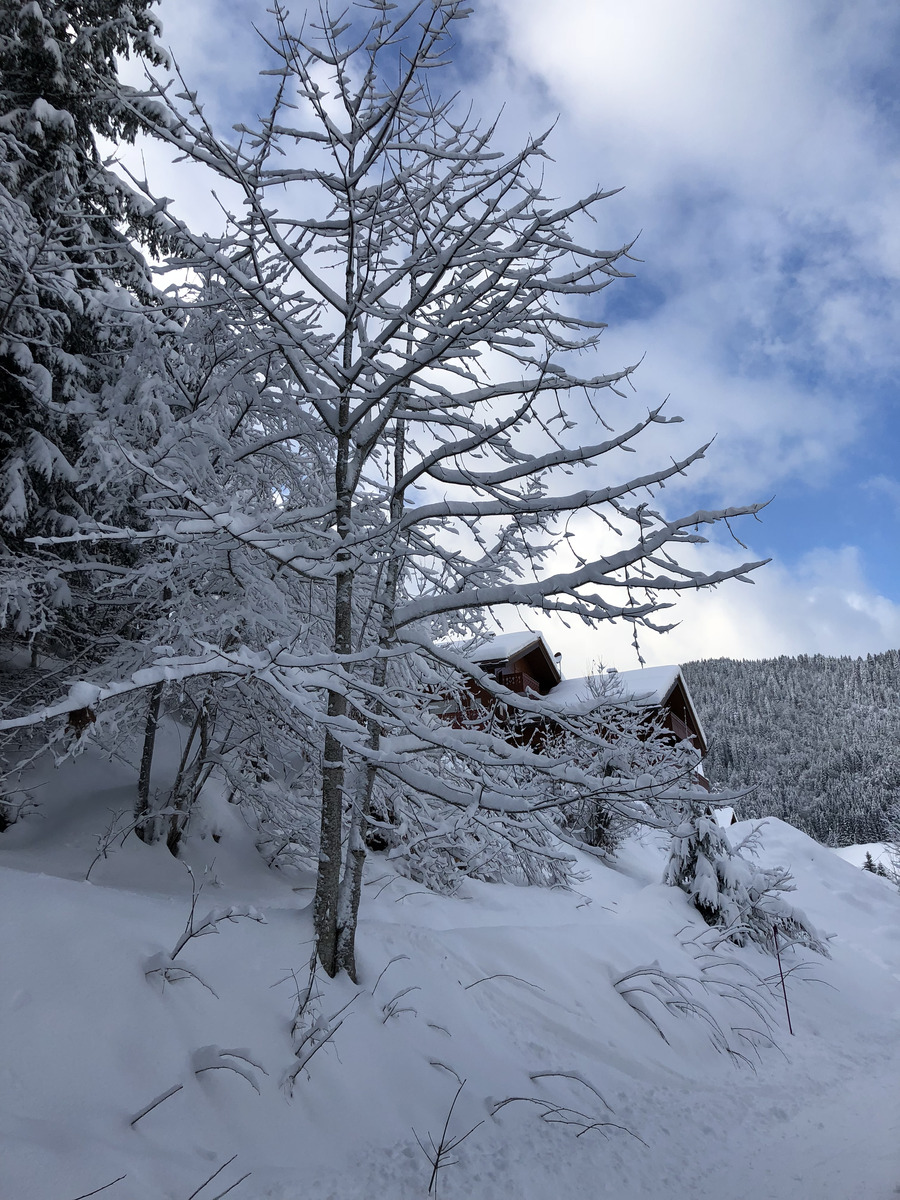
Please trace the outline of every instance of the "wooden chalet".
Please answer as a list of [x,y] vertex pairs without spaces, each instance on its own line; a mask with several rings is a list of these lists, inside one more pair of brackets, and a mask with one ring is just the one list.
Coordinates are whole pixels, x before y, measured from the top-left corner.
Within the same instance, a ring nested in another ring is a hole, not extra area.
[[[565,710],[583,709],[597,698],[591,678],[562,679],[561,654],[554,653],[542,635],[525,632],[499,635],[468,654],[470,661],[515,693],[546,697]],[[673,741],[688,741],[696,748],[698,763],[697,782],[709,787],[698,766],[708,750],[706,738],[680,667],[674,665],[608,673],[604,678],[605,693],[610,702],[646,709],[648,719],[659,722],[671,732]],[[488,697],[473,683],[471,709],[462,708],[446,715],[456,724],[476,719]]]
[[[470,651],[467,656],[478,668],[515,693],[545,696],[562,681],[559,666],[560,655],[555,655],[541,634],[525,633],[499,634],[484,645]],[[468,687],[468,700],[465,695],[443,710],[444,718],[457,727],[483,722],[486,710],[495,706],[491,696],[473,680]],[[528,734],[520,734],[530,741],[535,728]]]
[[514,692],[524,694],[529,691],[542,696],[549,694],[562,680],[560,668],[561,655],[553,653],[542,635],[530,633],[514,633],[496,636],[488,643],[471,652],[468,656],[470,660],[487,673],[491,674],[502,684]]
[[[675,741],[690,741],[702,758],[707,754],[708,746],[687,685],[679,666],[673,665],[623,671],[612,671],[605,678],[606,694],[611,702],[618,702],[647,709],[649,714],[659,718],[663,727],[671,731]],[[589,702],[593,695],[590,678],[564,680],[552,690],[551,697],[565,709]]]
[[[678,665],[620,671],[612,671],[604,677],[604,693],[610,702],[646,710],[648,722],[658,723],[671,733],[673,742],[688,741],[696,751],[695,783],[709,791],[709,785],[702,770],[702,762],[709,748],[686,682]],[[549,695],[563,710],[584,707],[596,696],[591,678],[563,680]]]

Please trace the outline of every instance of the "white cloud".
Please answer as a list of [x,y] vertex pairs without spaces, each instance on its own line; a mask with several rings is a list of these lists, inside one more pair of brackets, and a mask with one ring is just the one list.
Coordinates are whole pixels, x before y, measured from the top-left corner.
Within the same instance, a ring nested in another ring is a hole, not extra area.
[[[799,654],[862,655],[900,645],[900,605],[879,594],[866,577],[859,550],[851,545],[837,549],[813,549],[793,568],[771,563],[753,574],[753,587],[734,580],[709,591],[683,594],[672,611],[680,624],[666,635],[639,630],[640,651],[648,666],[718,657],[755,659]],[[589,671],[595,661],[625,669],[638,665],[630,628],[620,625],[588,631],[583,627],[568,629],[555,620],[539,624],[554,649],[562,650],[564,673],[572,677]],[[703,548],[696,560],[707,568],[734,562],[734,553],[722,543]]]
[[868,582],[858,547],[845,546],[836,550],[823,548],[810,550],[793,569],[772,563],[757,573],[756,588],[722,587],[714,593],[696,597],[690,608],[685,604],[685,629],[677,635],[681,658],[726,656],[755,658],[808,653],[857,655],[888,649],[900,643],[900,607],[882,595]]
[[[683,511],[697,485],[718,504],[764,499],[785,485],[824,489],[866,443],[875,402],[869,380],[894,374],[900,363],[895,331],[900,318],[900,137],[876,107],[870,72],[891,68],[900,17],[888,0],[862,0],[852,7],[801,0],[634,0],[628,5],[596,0],[477,0],[468,47],[480,78],[463,83],[463,100],[475,86],[478,106],[490,114],[507,101],[500,139],[510,148],[563,113],[550,144],[547,189],[568,199],[600,182],[629,190],[601,206],[590,240],[617,244],[644,228],[638,247],[643,289],[624,283],[611,288],[611,327],[602,339],[600,368],[608,371],[647,355],[636,377],[637,395],[615,408],[623,424],[671,393],[670,411],[686,417],[685,426],[647,431],[641,454],[625,463],[630,475],[719,435],[707,459],[667,489],[671,508]],[[657,662],[723,654],[739,657],[801,652],[862,653],[900,643],[899,607],[868,583],[861,549],[831,546],[813,550],[795,567],[769,566],[752,589],[735,583],[679,602],[680,627],[666,638],[641,637],[645,658]],[[223,8],[209,0],[162,0],[163,19],[188,78],[210,94],[210,111],[227,129],[239,109],[257,112],[262,53],[244,17],[266,21],[261,0],[238,0]],[[594,656],[625,667],[633,662],[627,629],[587,635],[553,627],[549,635],[582,670]],[[163,189],[178,194],[190,223],[207,228],[218,222],[204,189],[150,147]],[[883,476],[871,483],[872,523],[883,520],[885,498],[899,504],[897,484]],[[779,505],[767,519],[767,536],[777,544],[778,521],[791,522],[790,507]],[[733,562],[733,555],[713,546],[698,566]],[[633,293],[646,308],[637,314],[627,307]]]
[[702,483],[722,504],[768,499],[786,478],[817,487],[833,470],[850,445],[863,438],[864,413],[835,396],[808,386],[780,371],[765,377],[741,374],[720,361],[715,342],[716,331],[704,320],[704,312],[688,302],[679,313],[667,307],[648,320],[610,329],[606,345],[607,360],[632,362],[646,354],[633,379],[637,392],[629,407],[638,411],[671,395],[665,411],[682,416],[686,422],[677,432],[662,427],[644,436],[643,447],[657,462],[716,437],[705,461],[693,469],[687,487]]
[[609,0],[492,0],[477,9],[486,38],[498,46],[485,105],[516,95],[511,120],[541,125],[563,112],[552,146],[559,177],[582,187],[599,177],[606,186],[627,185],[628,192],[600,215],[623,237],[644,228],[638,252],[649,261],[641,275],[662,280],[667,317],[690,308],[696,329],[732,356],[731,372],[886,370],[898,359],[892,332],[900,315],[900,244],[895,216],[900,195],[896,131],[872,102],[871,71],[889,64],[886,49],[896,37],[897,12],[876,0],[865,0],[851,8],[775,0],[681,0],[638,0],[625,6]]
[[697,172],[740,187],[740,191],[807,205],[811,183],[818,182],[820,196],[837,185],[846,194],[867,195],[864,178],[870,164],[866,152],[876,119],[871,105],[848,96],[848,65],[873,57],[880,20],[878,4],[863,3],[855,10],[852,22],[801,0],[788,6],[779,0],[681,0],[639,0],[624,6],[612,0],[559,0],[551,6],[540,0],[495,0],[492,6],[504,23],[505,44],[517,67],[525,64],[582,130],[596,131],[616,158],[630,159],[634,182],[642,188],[674,175],[688,177]]

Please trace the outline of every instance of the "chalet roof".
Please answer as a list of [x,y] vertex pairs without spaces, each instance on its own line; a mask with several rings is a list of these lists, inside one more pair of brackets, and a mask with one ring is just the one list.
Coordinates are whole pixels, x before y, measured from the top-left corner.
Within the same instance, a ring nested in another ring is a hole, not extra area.
[[[680,683],[691,710],[701,741],[706,745],[706,739],[685,680],[678,665],[669,665],[623,671],[612,671],[602,676],[605,697],[614,702],[619,701],[636,704],[642,707],[664,707],[676,686]],[[551,690],[549,697],[566,709],[573,709],[596,700],[596,677],[584,677],[563,681]]]
[[615,672],[613,677],[621,686],[623,698],[645,705],[656,706],[663,705],[680,679],[683,687],[687,690],[679,665],[669,665]]
[[[676,664],[621,671],[610,670],[601,676],[604,697],[612,702],[616,701],[654,708],[665,707],[675,689],[680,685],[701,742],[706,745],[705,735],[680,667]],[[553,663],[558,675],[558,663],[551,648],[542,634],[528,631],[501,633],[474,650],[466,650],[466,657],[476,664],[495,664],[523,657],[539,647],[549,663]],[[597,676],[561,680],[549,689],[548,698],[566,710],[588,707],[597,701]]]
[[599,677],[591,676],[565,680],[553,689],[553,698],[567,707],[573,707],[597,698],[597,683],[602,683],[602,694],[610,699],[637,703],[642,706],[658,707],[664,704],[680,676],[680,668],[676,666],[666,666],[626,671],[611,671]]
[[539,645],[542,645],[549,659],[553,662],[553,652],[541,634],[527,631],[496,634],[490,641],[474,650],[467,652],[467,657],[475,663],[508,661],[509,659],[523,655]]

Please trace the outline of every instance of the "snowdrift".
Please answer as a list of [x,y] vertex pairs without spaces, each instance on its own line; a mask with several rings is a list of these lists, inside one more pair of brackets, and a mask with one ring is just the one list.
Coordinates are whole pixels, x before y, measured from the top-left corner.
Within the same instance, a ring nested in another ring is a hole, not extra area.
[[191,938],[173,959],[191,908],[192,883],[184,864],[131,838],[89,867],[112,811],[130,804],[133,770],[84,757],[45,781],[43,811],[9,830],[0,844],[3,927],[0,1195],[6,1200],[72,1200],[101,1187],[108,1200],[210,1200],[227,1192],[237,1200],[410,1200],[426,1196],[552,1200],[558,1197],[886,1200],[900,1183],[900,899],[894,889],[779,821],[768,822],[764,857],[791,866],[798,885],[796,902],[829,938],[830,960],[789,948],[783,958],[795,1036],[789,1036],[773,957],[720,943],[677,890],[660,885],[664,850],[653,837],[627,843],[614,869],[584,861],[584,881],[570,892],[465,883],[455,898],[430,895],[375,855],[368,869],[359,939],[361,984],[309,976],[311,880],[266,870],[239,811],[213,799],[186,853],[196,881],[195,928],[211,913],[216,935]]

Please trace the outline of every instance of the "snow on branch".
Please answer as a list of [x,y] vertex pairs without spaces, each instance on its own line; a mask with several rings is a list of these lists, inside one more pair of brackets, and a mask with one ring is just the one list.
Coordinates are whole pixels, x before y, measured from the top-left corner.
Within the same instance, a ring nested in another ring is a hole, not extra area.
[[[651,427],[675,425],[654,402],[636,416],[626,405],[636,367],[601,363],[599,293],[629,274],[631,243],[609,248],[590,239],[609,189],[556,201],[541,186],[548,131],[501,152],[496,123],[481,125],[438,92],[437,76],[463,3],[447,3],[370,6],[358,22],[321,11],[315,24],[298,30],[280,4],[263,38],[274,61],[268,107],[222,136],[187,79],[119,93],[122,112],[225,187],[223,235],[198,234],[144,181],[132,180],[160,235],[176,248],[164,317],[147,316],[109,387],[87,406],[83,488],[103,500],[64,527],[42,532],[32,551],[68,563],[57,580],[76,578],[122,619],[68,696],[0,721],[0,730],[38,725],[83,708],[117,707],[145,688],[174,706],[199,689],[225,731],[205,762],[266,808],[267,789],[314,799],[319,821],[314,919],[320,961],[329,974],[353,967],[353,938],[367,844],[379,835],[391,854],[414,842],[423,875],[478,870],[554,883],[569,878],[571,855],[553,839],[554,822],[577,845],[581,818],[658,820],[684,787],[685,763],[657,736],[642,739],[637,714],[604,709],[619,741],[603,736],[598,712],[565,713],[535,696],[515,696],[445,646],[484,629],[492,614],[511,607],[576,615],[592,627],[612,619],[653,627],[678,593],[747,577],[757,560],[706,571],[684,555],[705,542],[704,528],[759,513],[758,503],[672,516],[655,497],[705,456],[707,444],[623,474],[619,455],[641,448]],[[471,723],[447,721],[441,703],[475,685],[485,702]],[[64,463],[35,445],[34,472],[65,473]],[[271,715],[271,741],[260,735],[258,712]],[[541,749],[531,738],[536,724],[550,731]],[[297,830],[278,819],[288,843]]]

